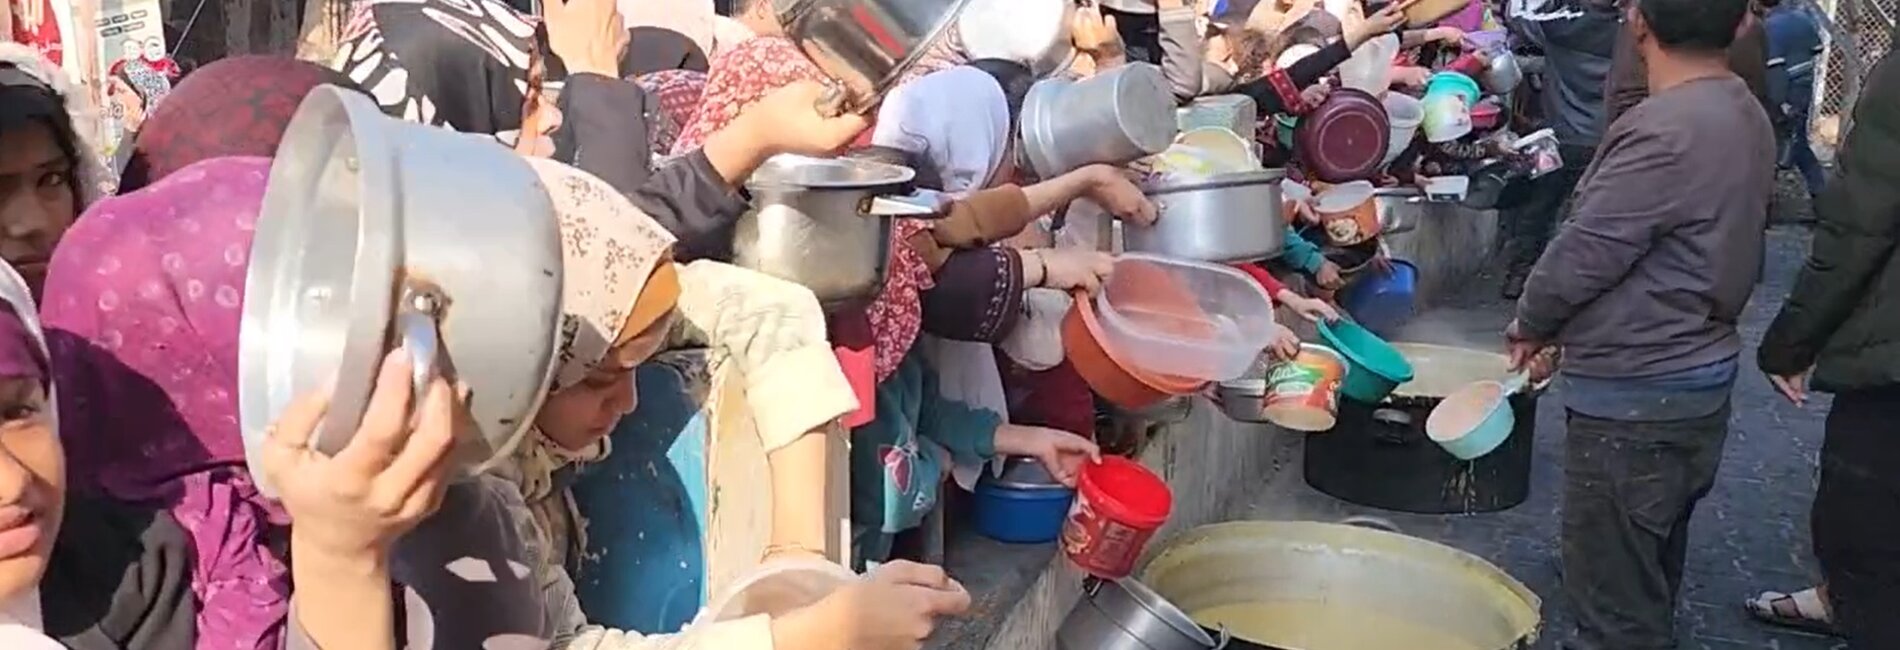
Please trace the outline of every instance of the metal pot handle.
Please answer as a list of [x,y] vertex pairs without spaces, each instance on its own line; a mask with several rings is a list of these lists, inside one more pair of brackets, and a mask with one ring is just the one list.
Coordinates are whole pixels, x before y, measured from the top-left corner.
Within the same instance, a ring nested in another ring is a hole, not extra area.
[[1381,408],[1373,411],[1372,416],[1373,421],[1378,425],[1373,436],[1376,442],[1383,444],[1398,446],[1410,444],[1410,437],[1394,430],[1409,429],[1413,421],[1412,415],[1402,410],[1391,408]]
[[437,371],[440,339],[437,321],[443,302],[440,295],[434,289],[408,286],[399,305],[395,319],[401,347],[412,356],[412,405],[419,405]]
[[1224,624],[1216,627],[1217,637],[1215,645],[1210,650],[1222,650],[1228,646],[1232,640],[1232,634]]
[[840,117],[850,112],[850,94],[846,88],[835,82],[827,82],[825,92],[821,95],[814,107],[820,115],[827,118],[835,118]]
[[1336,523],[1338,524],[1371,529],[1390,533],[1403,534],[1402,530],[1391,521],[1377,517],[1360,515],[1345,518]]

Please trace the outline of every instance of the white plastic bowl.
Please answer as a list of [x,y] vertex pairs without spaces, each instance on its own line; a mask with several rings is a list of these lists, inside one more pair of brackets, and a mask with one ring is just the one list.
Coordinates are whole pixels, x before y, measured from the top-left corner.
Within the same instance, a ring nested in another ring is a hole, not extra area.
[[1252,277],[1226,266],[1131,253],[1120,256],[1095,303],[1105,343],[1119,359],[1148,372],[1212,381],[1225,381],[1241,377],[1269,343],[1274,321],[1269,295]]

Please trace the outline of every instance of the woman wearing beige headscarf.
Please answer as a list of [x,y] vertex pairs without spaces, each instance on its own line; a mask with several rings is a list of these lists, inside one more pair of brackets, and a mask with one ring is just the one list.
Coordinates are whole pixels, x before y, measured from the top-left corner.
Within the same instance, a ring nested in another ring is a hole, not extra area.
[[[915,647],[885,645],[907,628],[929,627],[936,616],[961,612],[968,595],[933,566],[898,564],[811,607],[774,618],[757,617],[693,628],[668,639],[587,624],[566,567],[584,531],[569,492],[554,480],[559,467],[605,457],[616,421],[635,407],[634,369],[678,335],[709,337],[743,367],[758,368],[748,381],[795,379],[778,373],[784,360],[808,356],[830,361],[821,329],[810,347],[797,342],[811,334],[796,318],[748,296],[720,293],[722,269],[706,272],[705,262],[681,267],[672,262],[673,237],[600,179],[559,163],[531,158],[560,218],[564,259],[562,330],[553,387],[514,460],[444,501],[443,512],[405,539],[400,558],[405,565],[435,569],[399,578],[414,586],[425,609],[437,622],[429,637],[437,648],[485,647],[495,638],[520,634],[520,627],[496,628],[519,619],[524,610],[541,614],[539,640],[552,640],[554,648],[597,649],[695,648],[792,650],[829,647]],[[819,428],[817,423],[774,427],[777,421],[834,419],[854,402],[827,409],[785,404],[766,407],[759,417],[768,448],[782,430]],[[864,611],[858,603],[880,603],[880,611]],[[521,594],[531,589],[537,602],[522,602]],[[489,568],[471,574],[470,559]]]

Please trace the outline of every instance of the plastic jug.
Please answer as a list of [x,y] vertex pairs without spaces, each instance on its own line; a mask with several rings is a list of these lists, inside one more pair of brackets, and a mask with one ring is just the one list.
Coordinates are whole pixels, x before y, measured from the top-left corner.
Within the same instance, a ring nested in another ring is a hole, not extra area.
[[1344,87],[1360,89],[1377,97],[1383,94],[1389,87],[1392,73],[1392,60],[1399,50],[1399,37],[1395,34],[1386,34],[1370,40],[1353,51],[1352,56],[1338,67],[1341,81]]

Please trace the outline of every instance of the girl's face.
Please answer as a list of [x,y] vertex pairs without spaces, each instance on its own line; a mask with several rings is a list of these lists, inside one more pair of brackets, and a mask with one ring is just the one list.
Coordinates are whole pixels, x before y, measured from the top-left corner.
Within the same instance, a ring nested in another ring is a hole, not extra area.
[[583,451],[609,434],[622,416],[634,410],[638,403],[634,372],[637,366],[658,352],[671,328],[674,316],[670,313],[636,335],[615,345],[583,380],[550,395],[536,417],[536,424],[542,434],[569,451]]
[[45,393],[38,378],[0,378],[0,602],[30,591],[39,581],[45,570],[61,520],[65,484],[63,452],[52,423]]
[[78,216],[79,207],[75,186],[75,163],[61,148],[51,126],[41,121],[31,121],[0,132],[0,255],[17,269],[37,294],[43,283],[46,265],[58,240]]

